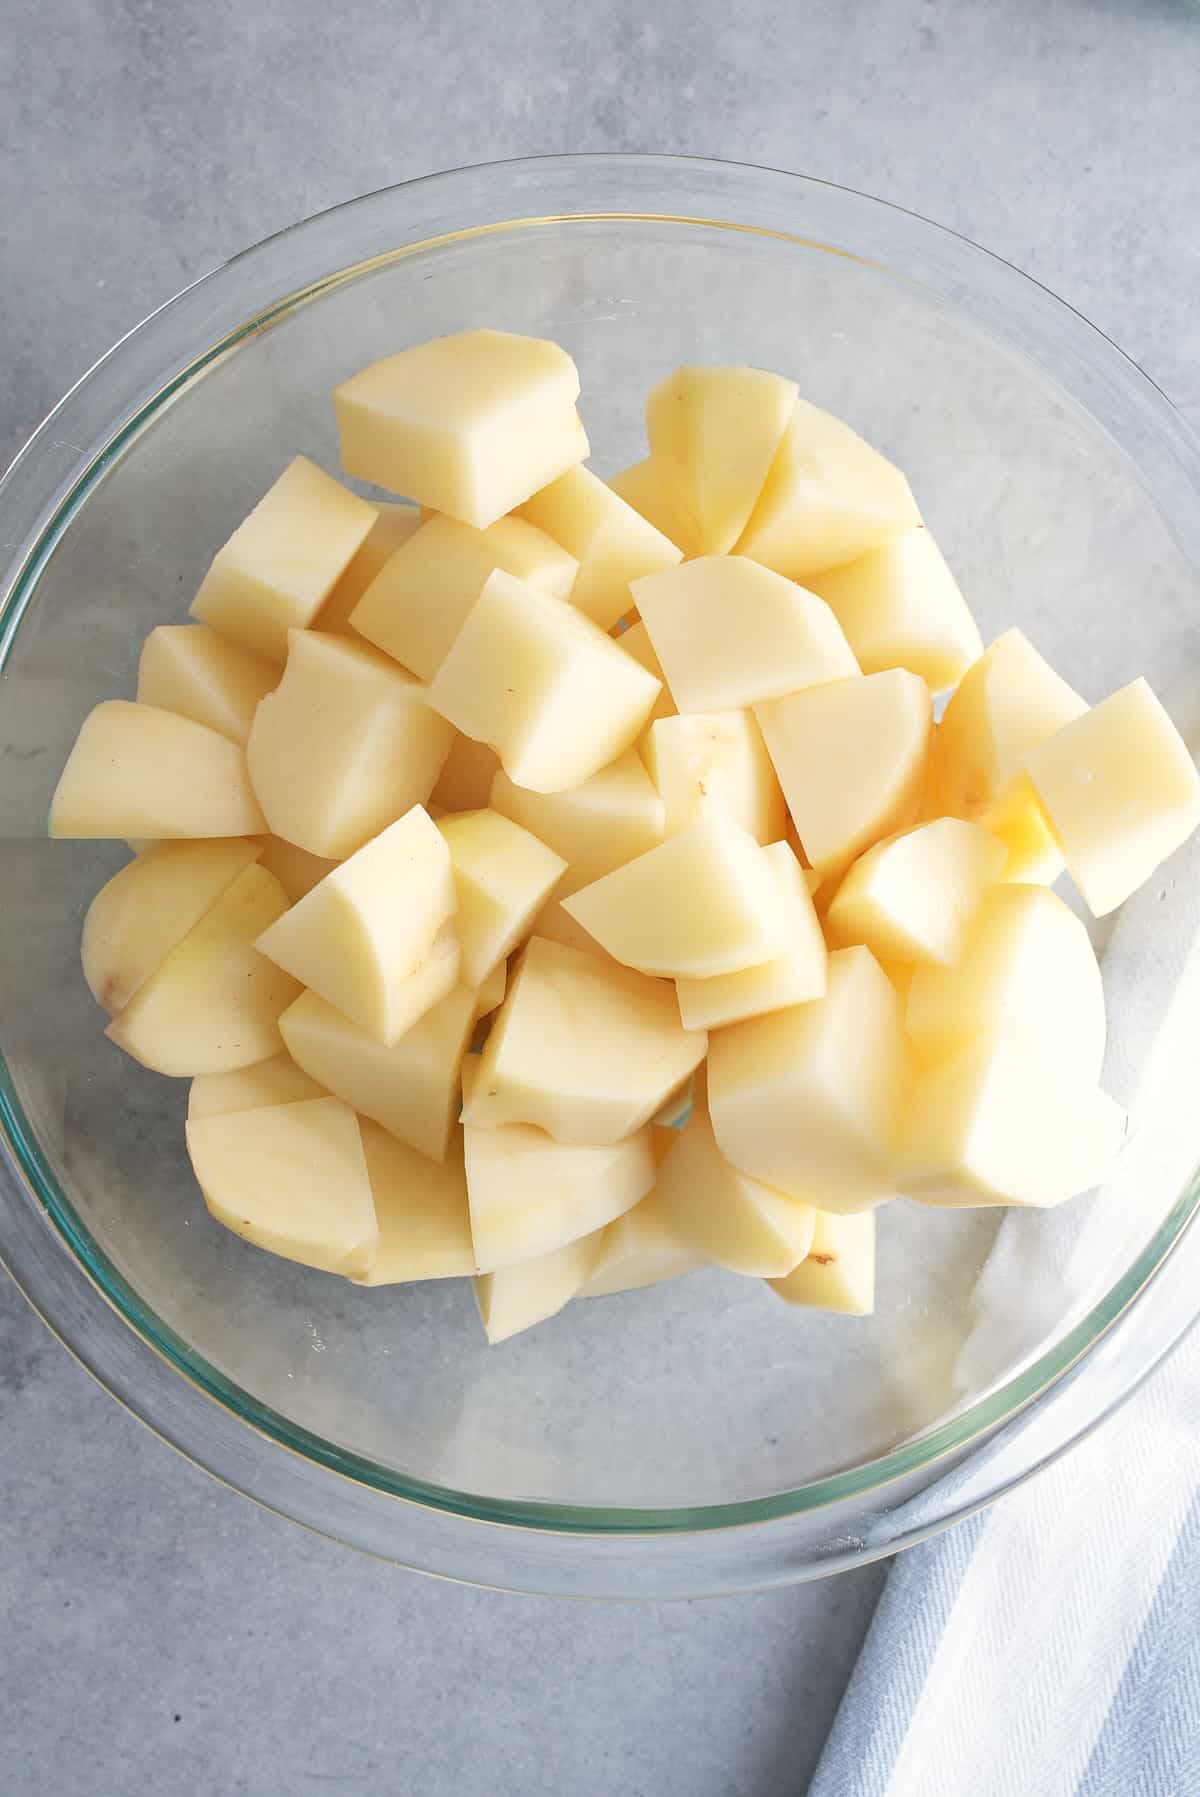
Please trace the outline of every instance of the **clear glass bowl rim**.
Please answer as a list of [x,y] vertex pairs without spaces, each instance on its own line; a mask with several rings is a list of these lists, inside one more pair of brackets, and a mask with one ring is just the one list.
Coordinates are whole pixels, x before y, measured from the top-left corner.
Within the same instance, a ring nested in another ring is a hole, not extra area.
[[[111,1394],[194,1462],[266,1505],[335,1537],[411,1567],[503,1587],[578,1595],[655,1596],[727,1591],[809,1577],[888,1554],[992,1500],[1089,1431],[1173,1348],[1196,1314],[1177,1288],[1155,1324],[1141,1299],[1181,1257],[1200,1258],[1184,1234],[1200,1206],[1200,1180],[1193,1179],[1132,1265],[1057,1346],[953,1418],[853,1471],[752,1500],[693,1509],[621,1510],[485,1499],[400,1476],[307,1432],[245,1392],[195,1353],[137,1297],[83,1227],[25,1121],[7,1069],[0,1060],[0,1259],[50,1328]],[[113,458],[209,364],[266,323],[368,267],[467,236],[589,217],[674,221],[767,234],[838,254],[861,255],[836,240],[862,229],[873,245],[901,259],[891,278],[933,290],[1034,361],[1125,448],[1191,557],[1200,563],[1200,448],[1161,390],[1096,328],[1029,277],[961,236],[891,204],[803,175],[687,157],[594,155],[519,159],[430,175],[348,201],[268,237],[182,291],[123,338],[61,400],[0,481],[0,541],[16,545],[0,586],[0,671],[45,562]],[[1052,1449],[1021,1456],[1022,1418],[1056,1403],[1071,1412]],[[1089,1362],[1136,1326],[1140,1343],[1086,1393]],[[962,1465],[990,1437],[987,1469],[964,1479]],[[350,228],[362,253],[346,265],[336,251]],[[795,1530],[815,1512],[828,1514],[829,1531]],[[927,1500],[912,1510],[914,1480]]]

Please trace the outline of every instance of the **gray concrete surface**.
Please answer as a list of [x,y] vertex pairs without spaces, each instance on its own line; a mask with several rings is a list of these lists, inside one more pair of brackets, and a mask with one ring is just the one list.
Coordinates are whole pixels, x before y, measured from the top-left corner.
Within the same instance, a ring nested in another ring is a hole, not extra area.
[[[687,0],[494,7],[475,0],[160,4],[153,0],[9,0],[0,13],[0,267],[5,301],[0,387],[0,465],[64,389],[118,333],[216,260],[298,216],[375,186],[461,162],[540,151],[650,148],[772,163],[862,187],[943,220],[1025,267],[1106,328],[1193,415],[1200,414],[1199,17],[1183,0],[750,0],[734,9]],[[367,1562],[266,1515],[190,1470],[97,1391],[0,1281],[0,1787],[8,1797],[136,1797],[165,1789],[184,1797],[288,1797],[308,1791],[473,1797],[791,1797],[804,1791],[879,1586],[878,1570],[769,1596],[674,1607],[584,1609],[444,1587]]]

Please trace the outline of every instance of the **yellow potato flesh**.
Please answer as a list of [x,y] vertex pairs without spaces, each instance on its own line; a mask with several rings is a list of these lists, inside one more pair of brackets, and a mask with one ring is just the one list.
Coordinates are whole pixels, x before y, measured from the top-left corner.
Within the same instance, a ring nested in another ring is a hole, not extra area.
[[258,705],[279,681],[279,667],[203,625],[179,626],[157,626],[146,639],[139,662],[137,701],[190,718],[244,746]]
[[331,1096],[326,1090],[306,1074],[283,1052],[255,1065],[226,1072],[196,1076],[189,1085],[188,1119],[220,1115]]
[[492,809],[482,809],[442,819],[438,826],[450,850],[456,893],[455,925],[461,951],[461,977],[465,984],[480,986],[524,936],[565,869],[567,863],[528,830]]
[[378,1231],[365,1159],[354,1112],[336,1099],[329,1097],[189,1120],[186,1126],[188,1153],[211,1215],[236,1234],[271,1253],[323,1270],[355,1277],[367,1273],[376,1250]]
[[260,863],[278,879],[293,906],[340,863],[336,860],[315,855],[280,837],[268,835],[258,838],[261,848]]
[[989,885],[998,878],[1008,856],[1004,845],[979,826],[953,817],[924,824],[873,846],[850,868],[830,903],[825,920],[830,942],[842,946],[864,943],[880,961],[950,966],[961,954],[967,929]]
[[683,1029],[672,989],[599,958],[535,936],[526,948],[485,1043],[475,1090],[463,1110],[467,1124],[490,1127],[514,1121],[538,1126],[562,1143],[609,1146],[644,1126],[705,1055],[706,1036]]
[[503,518],[483,532],[437,513],[389,560],[365,594],[351,618],[352,628],[423,680],[432,680],[491,574],[498,568],[562,600],[570,593],[577,569],[576,561],[543,532],[521,518]]
[[562,900],[564,910],[584,926],[613,958],[644,973],[672,978],[707,978],[757,966],[781,954],[787,946],[789,913],[762,847],[715,802],[697,822],[641,856]]
[[542,794],[515,785],[501,768],[491,785],[491,807],[531,832],[563,859],[568,868],[557,889],[558,896],[577,890],[650,849],[664,839],[664,804],[637,752],[630,749],[599,772],[566,792]]
[[823,876],[840,872],[871,845],[914,822],[921,802],[932,727],[932,706],[926,683],[904,669],[814,687],[756,707],[755,712],[807,859]]
[[522,506],[522,516],[545,532],[574,556],[580,567],[570,595],[571,603],[603,630],[609,630],[631,607],[630,582],[678,563],[683,552],[588,468],[574,467],[533,496]]
[[743,556],[697,558],[671,570],[634,581],[633,596],[655,652],[664,670],[674,702],[681,712],[709,712],[740,708],[859,673],[858,664],[832,611],[820,598]]
[[876,1220],[874,1211],[847,1215],[817,1211],[811,1246],[804,1260],[788,1276],[768,1281],[773,1291],[788,1304],[860,1316],[873,1314],[875,1302]]
[[377,522],[377,510],[304,457],[296,457],[216,555],[191,605],[191,616],[276,665],[286,659],[288,630],[309,626]]
[[260,704],[247,744],[247,760],[251,779],[271,831],[318,857],[344,860],[413,806],[426,802],[453,742],[451,730],[426,704],[426,688],[378,651],[344,637],[297,631],[290,638],[287,664],[279,687]]
[[681,1018],[686,1029],[714,1029],[823,996],[826,984],[826,946],[804,874],[790,846],[780,841],[764,849],[788,910],[787,946],[781,955],[755,967],[713,978],[676,981],[676,988]]
[[386,563],[421,525],[421,514],[417,507],[404,503],[375,502],[378,515],[368,534],[312,621],[312,628],[327,633],[356,636],[349,620],[360,599]]
[[428,704],[464,734],[493,747],[515,784],[541,792],[557,792],[579,784],[631,747],[644,724],[659,689],[653,677],[577,609],[497,570],[490,578],[428,689]]
[[646,767],[662,799],[668,836],[694,823],[708,800],[717,799],[761,845],[782,839],[788,823],[784,800],[757,723],[749,711],[735,710],[672,716],[651,724],[644,737],[643,753]]
[[95,707],[83,724],[58,783],[50,809],[48,829],[51,837],[180,839],[255,835],[267,827],[249,779],[244,750],[215,731],[168,711],[124,701],[105,701]]
[[670,481],[675,498],[691,527],[689,533],[700,555],[722,555],[730,552],[750,520],[791,418],[798,390],[795,383],[771,372],[744,366],[683,366],[653,389],[647,400],[647,428],[653,461]]
[[499,767],[498,756],[488,745],[456,733],[452,747],[431,793],[431,801],[450,813],[486,808],[490,803],[493,779]]
[[151,1070],[182,1077],[223,1072],[254,1064],[281,1052],[278,1017],[299,994],[298,983],[258,951],[254,940],[287,909],[286,895],[272,875],[252,863],[237,875],[199,921],[166,956],[105,1031],[109,1039]]
[[680,1236],[673,1225],[657,1190],[652,1189],[637,1205],[604,1228],[593,1270],[578,1293],[583,1297],[599,1297],[658,1284],[698,1269],[705,1264],[704,1256]]
[[1200,774],[1183,739],[1147,682],[1139,678],[1061,729],[1025,757],[1025,769],[1063,851],[1070,874],[1094,916],[1106,916],[1149,879],[1161,863],[1190,836],[1200,822]]
[[779,1190],[831,1210],[850,1212],[870,1207],[895,1194],[894,1159],[900,1120],[912,1080],[911,1058],[898,995],[868,950],[860,947],[835,951],[829,956],[825,997],[722,1029],[712,1034],[707,1067],[709,1106],[717,1143],[731,1163]]
[[437,827],[421,807],[417,806],[336,868],[260,938],[260,950],[385,1045],[392,1042],[422,1013],[414,1006],[444,994],[457,969],[457,937],[444,928],[457,907],[450,851]]
[[569,355],[552,341],[487,329],[460,332],[415,346],[358,371],[333,391],[343,466],[347,473],[483,530],[589,453],[587,438],[575,409],[580,377]]
[[111,1015],[118,1015],[173,948],[188,934],[243,869],[259,858],[259,844],[237,838],[225,840],[153,843],[110,880],[93,898],[82,927],[81,954],[84,977],[97,1002]]
[[317,994],[307,991],[283,1015],[279,1023],[283,1039],[294,1060],[317,1082],[425,1156],[438,1161],[445,1157],[457,1111],[461,1069],[475,1021],[475,991],[460,985],[425,1013],[390,1047],[385,1047]]
[[929,529],[923,525],[899,534],[849,565],[807,577],[809,585],[834,611],[864,674],[902,667],[922,677],[935,694],[953,686],[984,651],[978,628],[957,583]]
[[454,1129],[444,1161],[431,1160],[365,1117],[358,1121],[378,1226],[378,1243],[369,1269],[357,1278],[362,1285],[378,1286],[475,1274],[475,1263],[468,1206],[461,1130]]
[[558,1314],[579,1291],[589,1273],[599,1251],[598,1237],[584,1237],[542,1257],[477,1277],[474,1286],[478,1310],[489,1342],[494,1345]]
[[687,556],[698,552],[690,522],[683,514],[670,483],[663,470],[650,456],[609,477],[608,484],[614,492]]
[[698,1106],[660,1166],[655,1193],[667,1223],[702,1258],[735,1272],[765,1277],[790,1272],[807,1252],[812,1238],[814,1214],[811,1204],[790,1197],[732,1166],[719,1150],[708,1115]]

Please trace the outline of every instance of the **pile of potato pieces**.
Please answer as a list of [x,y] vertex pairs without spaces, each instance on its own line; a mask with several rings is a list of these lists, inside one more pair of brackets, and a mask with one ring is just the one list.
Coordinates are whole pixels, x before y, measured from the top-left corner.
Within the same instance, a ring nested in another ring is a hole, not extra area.
[[[709,1263],[765,1280],[788,1302],[864,1315],[873,1309],[876,1207],[898,1194],[939,1206],[1055,1205],[1100,1181],[1123,1139],[1125,1114],[1098,1086],[1105,1045],[1104,991],[1086,928],[1049,887],[1065,866],[1096,916],[1118,906],[1200,822],[1200,778],[1169,717],[1141,679],[1090,708],[1014,628],[984,650],[971,614],[898,469],[780,375],[741,367],[681,367],[648,398],[649,456],[606,483],[589,470],[575,364],[551,343],[480,329],[408,349],[352,376],[334,393],[345,472],[417,503],[372,504],[299,456],[218,552],[192,606],[193,624],[159,626],[145,641],[135,702],[103,702],[86,719],[52,802],[51,835],[127,838],[137,854],[95,897],[83,928],[82,966],[116,1044],[151,1069],[191,1079],[187,1148],[211,1214],[257,1246],[370,1285],[471,1274],[488,1338],[498,1342],[585,1296],[649,1285]],[[954,691],[935,726],[933,697]]]

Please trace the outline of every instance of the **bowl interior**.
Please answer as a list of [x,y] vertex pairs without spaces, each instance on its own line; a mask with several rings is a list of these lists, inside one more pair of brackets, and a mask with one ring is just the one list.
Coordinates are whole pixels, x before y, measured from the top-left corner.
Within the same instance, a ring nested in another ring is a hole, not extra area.
[[848,1490],[871,1463],[995,1390],[1103,1299],[1179,1199],[1195,1157],[1195,1133],[1168,1077],[1196,1048],[1188,1007],[1172,1002],[1195,935],[1186,895],[1187,855],[1097,936],[1110,999],[1109,1088],[1134,1109],[1137,1127],[1108,1192],[1051,1215],[943,1214],[898,1202],[881,1215],[878,1314],[859,1322],[785,1310],[760,1283],[708,1271],[659,1289],[574,1306],[553,1322],[494,1351],[483,1345],[467,1285],[457,1282],[368,1292],[249,1250],[208,1219],[182,1151],[186,1085],[144,1072],[107,1043],[78,968],[79,925],[91,893],[125,858],[120,845],[49,843],[42,835],[48,798],[82,717],[102,697],[133,694],[140,641],[154,623],[181,620],[213,551],[296,451],[337,468],[329,388],[361,364],[427,336],[482,323],[558,338],[578,360],[596,469],[607,474],[643,454],[642,405],[647,388],[679,361],[746,361],[792,373],[807,396],[850,420],[904,467],[989,639],[1014,622],[1092,700],[1144,671],[1186,730],[1196,725],[1200,630],[1196,578],[1130,458],[1045,368],[975,322],[968,307],[879,263],[799,241],[696,220],[594,217],[534,221],[437,243],[352,270],[210,357],[174,395],[158,398],[73,502],[11,636],[0,682],[0,1036],[11,1104],[42,1158],[44,1190],[128,1307],[250,1418],[359,1456],[385,1484],[447,1488],[481,1504],[585,1506],[607,1512],[746,1503],[834,1477]]

